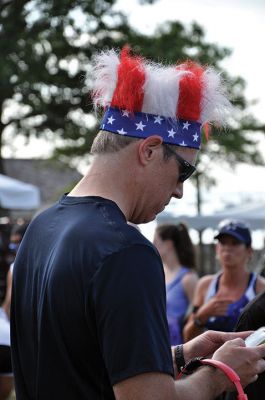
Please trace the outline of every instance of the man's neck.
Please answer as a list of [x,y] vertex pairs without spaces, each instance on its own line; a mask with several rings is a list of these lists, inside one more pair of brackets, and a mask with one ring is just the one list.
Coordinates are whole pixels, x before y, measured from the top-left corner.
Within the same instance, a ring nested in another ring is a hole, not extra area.
[[119,164],[119,160],[115,160],[115,156],[105,155],[101,156],[96,156],[93,161],[87,173],[86,174],[73,189],[69,194],[69,196],[81,197],[88,196],[97,196],[111,200],[115,202],[124,214],[127,220],[129,219],[131,206],[131,200],[133,197],[129,191],[133,189],[129,185],[129,177],[127,177],[126,172],[120,173]]

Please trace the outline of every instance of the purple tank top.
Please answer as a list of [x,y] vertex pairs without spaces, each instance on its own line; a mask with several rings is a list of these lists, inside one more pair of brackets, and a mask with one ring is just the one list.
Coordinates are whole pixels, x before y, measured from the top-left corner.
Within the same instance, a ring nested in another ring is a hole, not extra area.
[[170,339],[171,345],[175,345],[183,343],[182,332],[183,325],[183,321],[187,311],[189,305],[189,301],[184,290],[182,283],[183,277],[191,270],[185,267],[181,267],[173,281],[166,285],[167,309],[167,318],[169,327]]
[[[255,287],[257,278],[257,274],[254,272],[252,272],[245,292],[241,297],[241,298],[234,302],[229,305],[227,311],[226,315],[217,317],[213,316],[208,319],[205,326],[208,329],[220,331],[227,331],[225,332],[233,331],[241,312],[248,302],[252,300],[256,296]],[[222,273],[218,273],[212,281],[206,294],[204,303],[206,303],[217,293],[219,281],[221,274]]]

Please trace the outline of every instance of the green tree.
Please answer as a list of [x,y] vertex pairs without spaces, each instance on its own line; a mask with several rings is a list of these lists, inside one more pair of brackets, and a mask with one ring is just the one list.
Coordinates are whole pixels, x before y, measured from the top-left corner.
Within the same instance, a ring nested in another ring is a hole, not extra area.
[[[95,131],[95,123],[90,117],[92,107],[84,84],[86,75],[89,70],[89,62],[92,54],[100,48],[115,46],[120,47],[124,42],[130,30],[125,16],[118,12],[113,11],[114,0],[44,0],[1,0],[0,7],[0,48],[1,52],[0,73],[1,86],[0,97],[0,109],[1,113],[0,130],[0,172],[3,172],[3,167],[1,150],[4,142],[11,141],[13,136],[20,134],[28,138],[32,136],[43,137],[59,146],[64,147],[59,154],[73,154],[80,155],[88,151]],[[151,4],[151,0],[144,1]]]
[[[184,60],[188,57],[214,65],[221,70],[220,63],[231,51],[205,41],[203,29],[195,23],[187,29],[179,22],[164,24],[151,36],[144,35],[130,26],[125,15],[114,10],[115,0],[45,0],[2,0],[0,7],[0,47],[2,56],[0,66],[1,91],[0,96],[1,119],[0,124],[0,172],[3,172],[1,149],[4,142],[19,134],[29,138],[32,136],[43,137],[54,144],[54,154],[58,157],[77,157],[87,154],[97,128],[96,121],[93,115],[91,102],[88,94],[90,58],[98,49],[114,47],[119,48],[125,43],[130,43],[135,52],[140,51],[146,56],[158,61],[174,62]],[[211,159],[225,160],[232,164],[238,161],[261,164],[263,160],[254,137],[249,134],[255,131],[265,132],[265,126],[261,124],[252,116],[246,112],[247,102],[244,93],[244,80],[239,77],[231,77],[224,71],[237,111],[226,134],[220,135],[217,129],[213,129],[212,140],[208,141],[204,148],[211,150]],[[205,177],[204,169],[210,161],[205,155],[198,167],[200,176]],[[152,0],[142,0],[142,3],[152,3]]]

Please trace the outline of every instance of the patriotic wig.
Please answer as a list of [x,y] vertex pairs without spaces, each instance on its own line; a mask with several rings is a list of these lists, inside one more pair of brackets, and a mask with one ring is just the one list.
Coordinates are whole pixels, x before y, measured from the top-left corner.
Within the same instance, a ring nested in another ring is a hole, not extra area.
[[165,66],[151,62],[139,56],[135,56],[130,53],[130,49],[126,46],[122,50],[119,56],[115,50],[104,51],[94,56],[94,61],[92,74],[93,86],[92,96],[95,108],[101,107],[106,111],[99,129],[122,135],[143,138],[156,134],[162,137],[164,143],[200,149],[202,125],[216,122],[223,125],[231,109],[231,105],[225,94],[219,74],[211,68],[207,68],[191,61],[178,65]]

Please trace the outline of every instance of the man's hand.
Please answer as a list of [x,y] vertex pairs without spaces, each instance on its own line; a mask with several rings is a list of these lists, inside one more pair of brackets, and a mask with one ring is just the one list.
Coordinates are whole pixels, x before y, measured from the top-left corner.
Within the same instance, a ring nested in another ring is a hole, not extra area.
[[236,338],[240,338],[244,339],[252,333],[252,331],[240,332],[231,333],[214,331],[210,330],[196,337],[188,342],[184,344],[183,348],[185,361],[188,362],[191,358],[198,357],[209,357],[221,346],[228,340],[232,340]]
[[[238,339],[231,340],[227,342],[222,346],[214,353],[212,358],[223,362],[228,365],[239,375],[242,386],[244,387],[253,382],[257,380],[259,374],[265,371],[265,360],[262,359],[265,357],[265,345],[250,348],[245,346],[244,340],[237,338]],[[226,390],[232,390],[234,389],[233,385]]]

